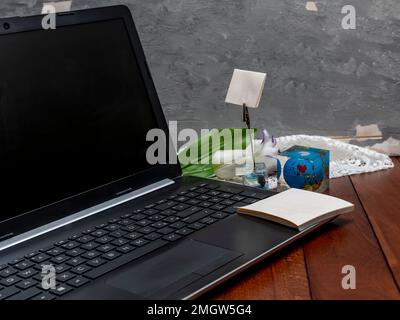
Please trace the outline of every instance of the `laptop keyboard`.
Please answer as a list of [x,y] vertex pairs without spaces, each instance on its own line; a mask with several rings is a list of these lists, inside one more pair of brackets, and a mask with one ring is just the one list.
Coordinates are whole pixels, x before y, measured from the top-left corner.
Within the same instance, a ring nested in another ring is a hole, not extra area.
[[[169,243],[176,241],[220,220],[224,219],[236,212],[236,207],[252,203],[267,197],[266,193],[251,190],[247,191],[230,187],[203,183],[164,199],[105,222],[87,229],[78,234],[73,234],[67,239],[59,241],[50,246],[27,254],[4,265],[0,265],[0,299],[37,300],[50,300],[55,299],[85,285],[109,272],[164,246]],[[43,277],[42,273],[43,267],[51,264],[56,270],[56,289],[44,290],[42,284]]]

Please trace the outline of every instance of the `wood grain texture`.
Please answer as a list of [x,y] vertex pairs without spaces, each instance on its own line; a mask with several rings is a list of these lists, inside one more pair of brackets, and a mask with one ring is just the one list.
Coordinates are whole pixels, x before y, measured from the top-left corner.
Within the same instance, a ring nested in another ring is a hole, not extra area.
[[274,261],[267,261],[263,263],[255,270],[251,270],[242,277],[222,288],[210,298],[228,300],[245,299],[274,299],[278,300],[285,299],[294,299],[299,300],[310,299],[310,295],[304,259],[303,251],[301,247],[297,246]]
[[399,288],[400,288],[400,187],[400,163],[398,159],[394,159],[395,168],[374,173],[352,176],[351,179],[353,183],[366,212],[390,267]]
[[[355,211],[345,214],[326,226],[325,230],[312,240],[307,242],[304,246],[304,250],[312,298],[317,299],[399,299],[400,295],[384,256],[363,208],[353,187],[349,177],[345,177],[331,180],[329,194],[354,203]],[[342,280],[345,275],[341,273],[343,265],[353,265],[356,270],[356,290],[344,290],[341,285]],[[375,201],[380,202],[385,201],[383,196]]]

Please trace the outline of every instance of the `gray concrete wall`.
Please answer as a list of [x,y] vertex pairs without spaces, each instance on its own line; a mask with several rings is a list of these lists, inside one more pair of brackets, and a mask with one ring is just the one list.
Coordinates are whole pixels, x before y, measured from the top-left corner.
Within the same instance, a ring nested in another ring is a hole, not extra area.
[[[241,126],[241,108],[225,105],[224,99],[233,68],[238,68],[268,72],[268,78],[260,108],[250,114],[256,126],[269,128],[274,134],[305,133],[337,135],[351,134],[356,124],[378,123],[387,135],[400,136],[400,0],[317,0],[318,13],[305,10],[306,0],[90,0],[73,0],[72,8],[77,9],[117,4],[127,4],[131,10],[142,41],[166,116],[170,120],[179,120],[182,127],[204,128]],[[43,0],[1,0],[0,5],[0,16],[26,15],[40,12]],[[341,9],[346,3],[355,6],[357,15],[357,30],[343,30],[341,26]]]

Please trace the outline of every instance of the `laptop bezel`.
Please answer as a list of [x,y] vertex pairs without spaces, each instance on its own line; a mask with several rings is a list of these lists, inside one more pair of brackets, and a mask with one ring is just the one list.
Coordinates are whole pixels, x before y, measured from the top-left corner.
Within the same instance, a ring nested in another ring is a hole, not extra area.
[[[23,213],[4,221],[0,222],[0,241],[13,237],[46,224],[53,222],[90,207],[109,200],[121,195],[125,190],[130,191],[138,189],[165,179],[173,179],[181,175],[181,170],[179,164],[161,164],[153,166],[149,169],[106,184],[73,196],[31,211]],[[75,25],[117,19],[123,19],[145,85],[158,125],[169,138],[169,130],[143,50],[130,10],[124,5],[113,6],[57,13],[57,27]],[[43,30],[41,26],[43,15],[5,18],[0,19],[0,26],[8,22],[9,28],[0,28],[0,35],[17,33],[38,30],[45,32],[51,32],[51,30]]]

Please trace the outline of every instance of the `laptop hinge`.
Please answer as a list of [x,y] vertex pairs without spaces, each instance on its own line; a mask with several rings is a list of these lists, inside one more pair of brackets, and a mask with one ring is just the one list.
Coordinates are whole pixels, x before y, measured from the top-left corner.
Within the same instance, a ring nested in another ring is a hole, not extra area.
[[42,226],[3,241],[0,240],[0,251],[16,245],[59,228],[72,223],[88,217],[126,202],[145,195],[157,190],[176,183],[170,179],[164,179],[136,190],[127,193],[92,207],[83,210],[61,219]]

